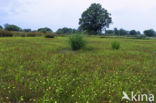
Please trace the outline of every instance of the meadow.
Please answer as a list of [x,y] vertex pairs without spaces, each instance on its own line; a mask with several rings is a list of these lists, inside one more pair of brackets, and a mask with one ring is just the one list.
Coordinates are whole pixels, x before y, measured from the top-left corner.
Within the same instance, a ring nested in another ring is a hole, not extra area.
[[[156,39],[151,39],[147,40],[126,38],[101,38],[98,36],[86,36],[87,44],[86,48],[76,51],[72,51],[67,42],[68,37],[57,37],[53,38],[35,37],[6,37],[0,38],[0,103],[121,103],[126,101],[121,101],[122,95],[123,97],[122,91],[129,93],[132,91],[136,92],[139,91],[142,93],[149,93],[156,94]],[[120,42],[121,46],[119,50],[113,50],[110,44],[114,41]]]

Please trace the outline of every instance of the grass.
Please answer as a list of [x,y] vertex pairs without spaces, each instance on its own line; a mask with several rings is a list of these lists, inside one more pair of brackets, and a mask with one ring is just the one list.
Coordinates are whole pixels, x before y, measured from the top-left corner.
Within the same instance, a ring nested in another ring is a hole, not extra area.
[[120,48],[120,43],[117,41],[113,41],[112,44],[112,49],[117,50]]
[[[77,51],[72,51],[68,46],[67,40],[69,39],[66,37],[57,37],[52,39],[48,39],[43,37],[28,37],[24,38],[20,37],[0,38],[0,103],[67,103],[120,103],[122,96],[122,91],[129,93],[132,91],[139,91],[142,93],[156,93],[156,53],[156,39],[148,40],[143,40],[120,38],[101,38],[97,36],[95,37],[88,37],[88,43],[87,48]],[[116,40],[120,42],[121,48],[117,51],[112,50],[111,46],[111,42]]]

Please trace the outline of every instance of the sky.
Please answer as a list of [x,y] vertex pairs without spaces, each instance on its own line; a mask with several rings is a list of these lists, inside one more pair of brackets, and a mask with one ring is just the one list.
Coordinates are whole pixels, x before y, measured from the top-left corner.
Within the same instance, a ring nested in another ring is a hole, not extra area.
[[115,27],[119,28],[123,28],[127,30],[131,30],[133,29],[143,31],[146,29],[155,29],[156,31],[156,0],[0,0],[0,25],[3,25],[7,23],[10,24],[15,24],[23,28],[30,28],[35,30],[36,29],[43,27],[48,27],[55,31],[59,28],[66,27],[74,28],[78,28],[78,23],[82,13],[84,11],[93,3],[99,3],[101,4],[103,8],[107,9],[109,13],[111,13],[112,18],[113,22],[110,26],[110,29],[113,29]]

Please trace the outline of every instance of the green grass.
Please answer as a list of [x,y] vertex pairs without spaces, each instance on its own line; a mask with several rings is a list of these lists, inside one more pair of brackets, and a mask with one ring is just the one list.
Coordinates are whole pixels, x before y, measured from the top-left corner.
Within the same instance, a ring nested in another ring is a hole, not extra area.
[[[67,40],[68,42],[68,37],[58,37],[51,39],[46,38],[42,37],[34,37],[36,38],[29,37],[21,38],[23,37],[0,38],[0,103],[33,103],[84,103],[120,103],[122,96],[122,91],[126,91],[128,94],[131,91],[145,93],[156,93],[156,39],[147,40],[143,40],[120,38],[103,38],[92,36],[94,37],[88,37],[87,40],[88,44],[86,48],[78,51],[72,51],[68,45]],[[120,49],[116,51],[112,50],[111,43],[116,40],[119,41],[121,45]]]

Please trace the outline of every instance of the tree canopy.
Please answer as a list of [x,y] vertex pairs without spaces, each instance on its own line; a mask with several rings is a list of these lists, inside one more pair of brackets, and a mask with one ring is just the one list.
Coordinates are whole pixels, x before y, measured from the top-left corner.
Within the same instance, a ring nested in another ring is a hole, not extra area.
[[39,27],[38,32],[47,33],[52,33],[53,32],[50,28],[46,27],[44,28],[40,28]]
[[3,28],[0,24],[0,30],[4,29]]
[[23,29],[24,32],[31,32],[33,30],[29,29]]
[[63,28],[61,28],[56,31],[57,34],[71,34],[76,32],[78,30],[74,29],[65,27]]
[[156,36],[156,32],[152,29],[148,30],[145,30],[144,33],[145,35],[150,37],[155,36]]
[[102,32],[102,30],[104,30],[109,27],[109,24],[112,23],[112,18],[110,17],[111,15],[106,9],[102,8],[101,4],[95,3],[93,3],[87,10],[83,12],[81,18],[79,20],[80,30],[87,31],[89,33],[94,34],[98,34]]
[[10,31],[20,31],[22,29],[16,25],[9,24],[5,24],[4,27],[5,30]]

